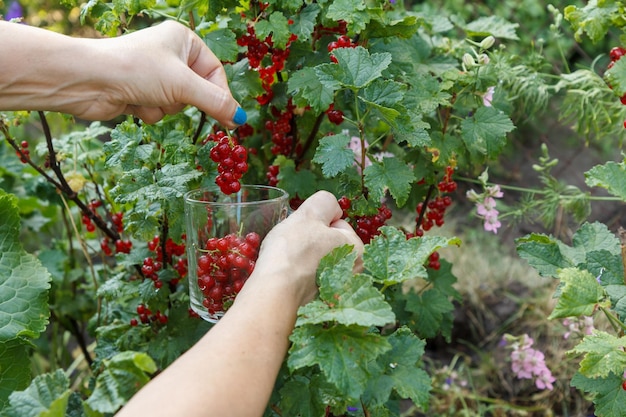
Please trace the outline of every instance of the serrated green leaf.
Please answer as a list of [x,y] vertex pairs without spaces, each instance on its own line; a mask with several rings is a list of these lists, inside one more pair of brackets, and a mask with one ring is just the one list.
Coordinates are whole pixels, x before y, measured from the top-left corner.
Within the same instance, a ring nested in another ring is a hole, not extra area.
[[375,237],[369,244],[365,245],[363,260],[365,270],[369,272],[377,282],[391,284],[395,284],[417,278],[426,278],[428,274],[424,265],[430,254],[440,248],[453,244],[459,244],[458,239],[438,236],[425,236],[421,238],[412,238],[407,240],[405,234],[399,229],[384,225],[380,230],[380,235]]
[[604,287],[611,301],[614,310],[622,320],[626,319],[626,286],[623,284],[616,285],[608,285]]
[[210,32],[204,36],[204,40],[207,45],[218,58],[220,61],[227,62],[235,62],[237,59],[239,49],[236,40],[236,36],[230,29],[222,28]]
[[461,135],[466,146],[471,155],[475,158],[479,154],[491,158],[495,158],[502,150],[506,144],[506,134],[516,129],[510,118],[500,111],[493,107],[482,107],[477,110],[473,116],[465,119],[461,123]]
[[580,8],[574,5],[570,5],[564,8],[564,17],[571,23],[572,27],[575,31],[574,35],[577,41],[581,41],[585,33],[593,42],[597,42],[603,39],[612,25],[612,20],[619,17],[621,3],[611,0],[590,0],[585,6]]
[[370,16],[366,9],[365,1],[361,0],[334,0],[329,6],[326,13],[326,17],[335,21],[343,20],[347,22],[351,30],[358,33],[365,29],[370,20]]
[[580,363],[579,373],[589,378],[605,378],[611,373],[622,375],[626,366],[626,353],[624,349],[626,346],[626,335],[619,338],[603,331],[596,330],[590,335],[586,335],[580,343],[569,352],[572,353],[583,354],[584,356]]
[[581,253],[576,258],[580,263],[587,259],[588,253],[600,250],[605,250],[614,255],[621,255],[620,243],[615,234],[611,232],[605,224],[599,222],[585,223],[577,230],[572,238],[573,247]]
[[369,191],[372,199],[383,199],[387,189],[400,208],[406,203],[411,189],[411,185],[416,179],[412,169],[407,163],[398,158],[385,157],[379,162],[374,162],[369,166],[364,169],[365,184]]
[[334,50],[333,53],[337,60],[337,64],[328,64],[337,68],[337,71],[333,73],[335,80],[345,87],[357,89],[363,88],[382,76],[382,72],[388,67],[391,62],[391,54],[387,53],[375,53],[370,55],[369,51],[361,46],[353,48],[339,48]]
[[114,413],[123,405],[144,385],[150,380],[148,373],[154,373],[157,368],[154,362],[147,354],[129,351],[125,351],[118,354],[109,359],[103,361],[104,369],[100,372],[96,378],[95,387],[93,392],[86,402],[93,410],[99,411],[105,413]]
[[48,308],[48,293],[51,277],[47,270],[36,257],[24,251],[20,241],[20,221],[16,197],[6,193],[0,188],[0,243],[0,342],[5,342],[20,337],[36,339],[40,333],[45,330],[50,312]]
[[586,259],[586,269],[596,276],[598,281],[604,286],[612,284],[624,284],[624,272],[623,263],[620,255],[610,253],[609,251],[603,249],[601,250],[589,252]]
[[258,74],[255,70],[251,72],[248,59],[244,58],[232,64],[224,64],[224,68],[229,84],[230,89],[235,99],[241,102],[250,97],[257,97],[265,92]]
[[338,83],[333,84],[325,83],[321,81],[317,71],[313,68],[309,67],[304,67],[306,68],[293,72],[287,83],[289,93],[293,95],[297,104],[303,107],[309,104],[318,114],[328,109],[333,102],[335,89],[339,87]]
[[584,316],[591,316],[599,304],[605,297],[605,292],[602,286],[597,282],[596,278],[587,271],[582,271],[575,268],[567,268],[559,271],[557,276],[561,283],[559,299],[552,313],[550,314],[549,319],[560,318]]
[[258,20],[255,25],[255,30],[256,34],[259,39],[265,39],[266,37],[271,35],[274,47],[281,49],[285,48],[291,34],[289,26],[288,20],[282,12],[272,12],[268,19]]
[[309,41],[315,28],[317,22],[317,18],[321,10],[320,4],[315,3],[311,3],[302,7],[302,2],[298,0],[296,3],[298,3],[299,12],[293,17],[293,24],[289,26],[293,33],[298,36],[298,41]]
[[355,153],[347,146],[350,142],[350,137],[342,133],[341,134],[331,135],[323,137],[320,141],[312,161],[322,165],[322,171],[325,177],[332,178],[354,164],[355,160]]
[[385,300],[382,294],[374,287],[372,278],[365,274],[352,274],[357,255],[349,245],[334,250],[320,261],[318,277],[319,293],[319,299],[315,300],[300,308],[298,312],[297,326],[308,324],[317,324],[332,322],[348,325],[356,324],[362,326],[384,326],[395,321],[395,316],[390,306]]
[[446,319],[455,310],[454,306],[447,295],[436,289],[430,289],[421,293],[416,293],[412,288],[407,295],[406,310],[413,313],[413,320],[415,323],[414,327],[419,335],[424,338],[431,338],[436,336],[440,331]]
[[[624,162],[618,163],[610,161],[603,165],[597,165],[595,166],[585,173],[585,181],[589,187],[601,187],[606,189],[611,194],[625,201],[626,201],[626,165]],[[625,79],[623,86],[625,93],[626,91],[626,81]],[[626,65],[626,60],[623,61]]]
[[4,411],[4,416],[9,417],[64,417],[67,406],[68,399],[71,392],[69,389],[69,380],[62,370],[57,370],[55,373],[43,374],[34,378],[29,387],[22,391],[17,391],[12,393],[9,398],[9,406]]
[[[407,327],[401,327],[387,338],[393,348],[379,357],[377,361],[383,371],[383,375],[389,378],[391,385],[401,398],[410,399],[423,409],[427,409],[430,399],[431,382],[430,378],[420,365],[426,343],[417,337]],[[367,391],[378,391],[379,380],[373,379]]]
[[519,26],[519,24],[510,22],[499,16],[492,15],[492,16],[481,17],[467,24],[463,28],[468,34],[469,36],[484,37],[491,35],[498,39],[520,40],[516,34],[516,30]]
[[281,399],[279,405],[284,415],[304,417],[317,417],[324,414],[326,406],[321,398],[315,395],[318,391],[311,387],[312,383],[310,379],[296,374],[293,378],[289,379],[285,385],[280,389]]
[[318,366],[329,381],[345,394],[349,398],[356,399],[360,397],[364,390],[371,375],[369,368],[371,362],[375,361],[378,356],[391,348],[389,342],[378,334],[371,333],[368,327],[334,325],[327,328],[313,325],[305,325],[300,327],[296,327],[290,337],[292,343],[287,361],[288,366],[292,370],[308,367]]
[[139,126],[131,123],[121,123],[116,128],[111,131],[111,140],[104,144],[104,149],[106,156],[106,161],[105,166],[109,168],[117,168],[126,171],[139,168],[146,159],[145,153],[147,148],[143,147],[137,150],[143,139],[143,135]]
[[557,273],[560,268],[572,267],[574,266],[570,260],[562,255],[559,244],[556,239],[546,235],[534,233],[516,240],[516,248],[519,256],[523,259],[527,260],[530,265],[537,270],[540,275],[548,277],[556,277]]
[[622,389],[623,373],[617,374],[611,374],[605,378],[588,378],[580,373],[576,373],[571,381],[571,385],[583,391],[593,394],[593,403],[595,404],[594,415],[598,417],[609,417],[622,416],[626,415],[626,391]]

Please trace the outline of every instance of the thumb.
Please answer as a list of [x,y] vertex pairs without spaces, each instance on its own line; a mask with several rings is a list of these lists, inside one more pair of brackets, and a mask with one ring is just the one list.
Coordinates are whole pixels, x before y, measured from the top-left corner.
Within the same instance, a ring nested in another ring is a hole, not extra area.
[[222,87],[202,77],[188,68],[189,83],[183,83],[184,87],[183,94],[181,101],[194,106],[216,120],[222,125],[230,129],[233,129],[240,125],[244,124],[246,120],[246,114],[227,88]]

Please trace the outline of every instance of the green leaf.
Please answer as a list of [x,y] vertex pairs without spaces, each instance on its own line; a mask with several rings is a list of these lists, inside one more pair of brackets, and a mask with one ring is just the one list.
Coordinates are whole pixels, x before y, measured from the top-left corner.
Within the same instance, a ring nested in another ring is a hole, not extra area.
[[226,28],[222,28],[210,32],[204,36],[204,40],[207,45],[218,58],[220,61],[227,62],[235,62],[237,59],[239,48],[236,41],[236,35],[230,30]]
[[232,64],[225,64],[224,69],[226,73],[230,89],[235,99],[241,102],[250,97],[255,97],[265,93],[258,75],[257,71],[251,71],[249,67],[249,63],[247,58],[238,61]]
[[622,416],[626,415],[626,391],[622,389],[623,375],[623,371],[618,374],[611,374],[605,378],[588,378],[580,373],[576,373],[571,381],[571,385],[579,389],[593,394],[593,403],[595,404],[594,415],[598,417],[609,417]]
[[[620,198],[624,201],[626,201],[626,165],[624,162],[618,163],[610,161],[605,164],[595,166],[585,173],[585,180],[588,186],[593,187],[597,186],[607,189],[609,193]],[[626,93],[626,81],[625,79],[624,90]]]
[[580,373],[589,378],[607,377],[611,373],[622,375],[626,366],[626,353],[623,348],[626,348],[626,335],[619,338],[603,331],[596,330],[590,335],[586,335],[580,343],[568,353],[572,353],[583,354],[584,356],[580,363]]
[[587,257],[586,269],[597,277],[598,281],[604,286],[612,284],[624,284],[624,269],[621,257],[621,255],[613,254],[606,250],[602,249],[603,250],[588,252]]
[[406,239],[405,234],[399,229],[384,225],[380,230],[381,233],[365,246],[363,257],[364,269],[370,273],[377,282],[389,284],[395,284],[417,278],[427,278],[428,274],[424,265],[431,253],[450,244],[460,244],[459,240],[455,238],[447,238],[439,236],[426,236],[419,238]]
[[128,203],[162,201],[179,198],[187,191],[187,184],[192,181],[197,179],[202,176],[201,172],[195,169],[188,162],[175,165],[167,164],[155,172],[147,168],[136,169],[126,172],[119,180],[115,187],[111,188],[111,194],[117,203]]
[[[410,399],[423,409],[427,409],[430,399],[431,379],[421,366],[421,361],[426,343],[417,337],[407,327],[400,327],[387,338],[392,348],[378,358],[377,362],[384,371],[383,375],[390,378],[393,388],[402,399]],[[378,391],[377,385],[380,378],[372,380],[367,391]]]
[[289,26],[288,20],[283,13],[278,11],[276,12],[272,12],[267,20],[258,20],[255,25],[255,30],[256,34],[259,39],[265,39],[266,37],[271,35],[274,47],[281,49],[285,48],[291,34]]
[[585,223],[577,230],[572,239],[573,247],[580,253],[575,257],[581,262],[587,259],[589,253],[600,250],[605,250],[614,255],[620,255],[621,252],[619,239],[608,228],[605,224],[598,222],[592,223]]
[[520,40],[516,34],[516,30],[519,26],[519,24],[510,22],[499,16],[492,15],[492,16],[481,17],[467,24],[463,28],[469,36],[478,37],[484,37],[491,35],[498,39]]
[[575,31],[574,35],[577,41],[581,41],[585,33],[594,43],[604,39],[612,24],[613,19],[620,19],[620,11],[621,3],[613,0],[590,0],[584,7],[580,8],[574,5],[570,5],[564,8],[564,17],[571,23],[572,27]]
[[557,271],[561,268],[576,266],[561,253],[559,242],[555,239],[546,235],[534,233],[516,240],[516,246],[518,254],[521,258],[527,260],[532,267],[535,268],[540,275],[548,277],[556,277]]
[[302,1],[297,1],[300,11],[293,17],[293,24],[289,26],[293,33],[298,36],[298,41],[309,41],[317,23],[317,18],[321,10],[320,4],[314,3],[308,4],[302,7]]
[[515,127],[510,118],[500,111],[493,107],[480,107],[472,117],[464,119],[461,123],[461,135],[471,155],[475,157],[479,154],[484,155],[488,158],[494,158],[498,156],[506,144],[506,134],[512,131]]
[[587,271],[582,271],[575,268],[568,268],[558,271],[558,277],[561,283],[559,299],[552,313],[550,314],[549,319],[584,316],[591,316],[599,304],[605,297],[605,292],[602,286],[597,282],[596,278]]
[[0,343],[0,381],[3,381],[0,385],[0,410],[4,409],[8,402],[9,395],[14,391],[25,389],[31,380],[31,376],[30,367],[31,363],[30,358],[30,349],[21,339],[14,339]]
[[20,221],[16,197],[6,193],[0,188],[0,243],[0,342],[3,343],[16,338],[23,337],[35,339],[47,327],[49,314],[48,301],[48,291],[50,287],[50,275],[36,257],[24,251],[20,241]]
[[126,122],[118,125],[115,129],[111,131],[111,140],[103,145],[106,156],[106,167],[111,168],[118,168],[124,171],[127,171],[141,167],[143,163],[149,160],[153,150],[153,148],[140,145],[143,139],[142,131],[138,125]]
[[104,369],[96,378],[94,391],[86,402],[94,410],[106,413],[114,413],[123,405],[144,385],[148,382],[150,378],[148,374],[153,373],[157,370],[155,363],[147,354],[129,351],[125,351],[118,354],[109,359],[103,361]]
[[61,417],[65,416],[68,400],[71,393],[69,386],[69,379],[62,370],[58,370],[54,373],[44,374],[35,377],[29,387],[22,391],[17,391],[12,393],[9,398],[9,406],[4,411],[3,416],[10,417]]
[[334,99],[335,85],[321,82],[317,72],[314,68],[306,67],[293,73],[287,83],[288,89],[288,93],[292,94],[297,104],[303,107],[309,104],[318,114],[327,110]]
[[[358,98],[368,106],[380,113],[385,121],[394,127],[395,120],[400,114],[406,112],[403,106],[398,104],[402,100],[403,96],[404,85],[390,80],[385,80],[377,79],[360,91]],[[404,110],[402,112],[398,109]]]
[[324,414],[326,406],[322,398],[320,398],[315,394],[319,391],[312,389],[312,381],[305,377],[299,375],[295,375],[280,389],[281,399],[279,405],[283,415],[289,416],[310,417],[317,417]]
[[312,161],[322,165],[322,172],[326,178],[332,178],[354,164],[355,160],[355,154],[348,146],[351,139],[348,135],[341,133],[342,134],[329,135],[322,138],[319,143]]
[[391,62],[391,54],[387,53],[375,53],[370,55],[369,51],[361,46],[353,48],[339,48],[333,51],[333,55],[337,58],[337,64],[327,64],[336,67],[337,71],[332,73],[335,77],[335,80],[345,87],[356,89],[364,88],[374,81],[382,76],[382,72],[388,67]]
[[298,196],[303,199],[308,197],[317,191],[317,181],[314,173],[309,170],[296,170],[293,161],[289,160],[289,163],[281,164],[278,178],[279,180],[277,186],[283,189],[292,197]]
[[409,165],[400,159],[395,157],[391,158],[385,157],[379,162],[374,162],[364,170],[365,184],[369,191],[372,199],[382,199],[388,189],[398,206],[402,207],[406,202],[409,196],[411,189],[411,185],[416,179],[412,169]]
[[306,325],[295,328],[290,338],[293,343],[290,349],[287,361],[288,366],[292,370],[308,367],[318,366],[329,381],[333,384],[348,397],[354,399],[359,398],[364,391],[368,381],[371,376],[370,365],[381,354],[389,350],[391,346],[387,340],[379,335],[369,331],[369,327],[335,325],[325,328],[315,325]]
[[441,331],[443,326],[449,318],[455,308],[447,295],[436,289],[432,288],[421,293],[416,293],[412,288],[407,295],[406,310],[413,313],[414,327],[419,335],[424,338],[433,338]]
[[365,2],[362,0],[334,0],[329,6],[327,10],[326,17],[334,21],[345,20],[354,32],[358,33],[365,29],[370,20],[369,12],[367,12]]
[[357,255],[351,246],[344,246],[334,250],[327,256],[323,258],[318,269],[319,299],[315,300],[300,308],[298,312],[297,326],[308,324],[317,324],[332,322],[348,325],[354,324],[362,326],[384,326],[395,321],[395,317],[390,306],[385,300],[382,294],[374,287],[372,278],[365,274],[352,274]]

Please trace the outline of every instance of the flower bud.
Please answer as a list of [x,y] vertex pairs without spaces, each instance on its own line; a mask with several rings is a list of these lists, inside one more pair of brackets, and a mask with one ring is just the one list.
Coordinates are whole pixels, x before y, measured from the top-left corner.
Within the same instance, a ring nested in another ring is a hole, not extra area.
[[464,65],[468,68],[470,68],[476,65],[474,58],[468,53],[465,53],[463,56],[462,60]]
[[480,47],[484,50],[486,50],[493,46],[495,42],[495,37],[490,35],[482,40],[480,44]]

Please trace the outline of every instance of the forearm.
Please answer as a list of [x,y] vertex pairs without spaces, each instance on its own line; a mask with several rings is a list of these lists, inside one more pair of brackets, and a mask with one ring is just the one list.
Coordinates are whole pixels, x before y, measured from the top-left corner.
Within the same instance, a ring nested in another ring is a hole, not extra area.
[[281,283],[290,281],[278,277],[256,276],[252,275],[228,313],[197,344],[139,392],[121,411],[117,417],[148,415],[152,417],[182,415],[187,417],[210,416],[257,417],[261,415],[267,404],[289,345],[288,337],[294,326],[298,305],[294,289]]
[[105,93],[105,85],[109,82],[104,78],[108,68],[115,64],[114,52],[107,48],[103,40],[74,38],[46,30],[19,24],[0,21],[0,110],[46,110],[68,112],[87,107]]

